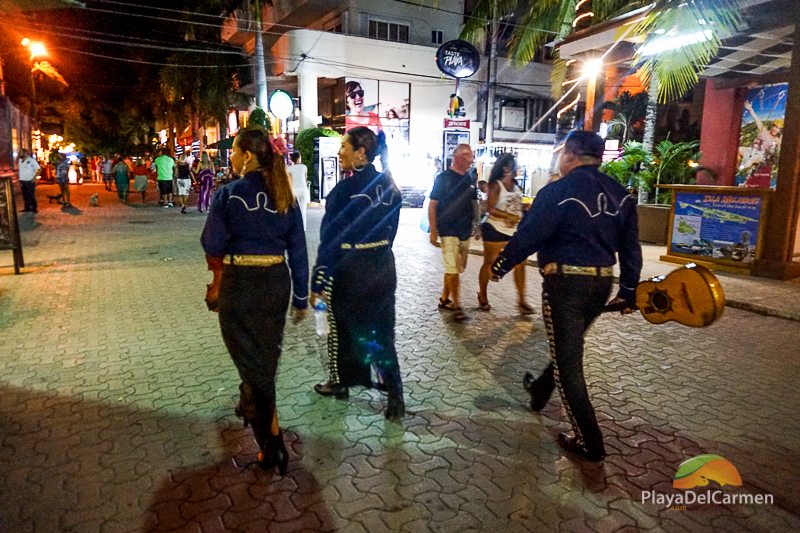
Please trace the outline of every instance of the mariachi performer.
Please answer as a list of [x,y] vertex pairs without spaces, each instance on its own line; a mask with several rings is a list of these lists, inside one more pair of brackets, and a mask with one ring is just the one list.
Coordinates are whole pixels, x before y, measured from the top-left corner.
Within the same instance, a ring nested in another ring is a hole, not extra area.
[[343,138],[339,156],[342,169],[353,173],[334,187],[326,200],[326,210],[320,230],[320,242],[316,265],[312,278],[312,303],[321,298],[326,299],[329,309],[330,334],[328,338],[329,382],[315,385],[318,394],[344,399],[349,396],[349,387],[358,385],[386,390],[388,394],[387,418],[396,421],[404,416],[405,409],[394,335],[396,275],[392,246],[398,227],[402,196],[388,172],[379,173],[372,163],[380,149],[377,135],[364,126],[350,129]]
[[550,352],[550,362],[538,380],[527,374],[524,383],[531,396],[530,408],[535,412],[544,408],[557,385],[574,432],[573,436],[562,432],[557,441],[567,451],[590,461],[600,461],[606,456],[603,439],[587,390],[583,372],[584,334],[603,310],[612,289],[613,269],[618,254],[620,262],[619,291],[613,303],[620,304],[623,313],[631,313],[635,307],[635,292],[642,265],[635,200],[613,179],[598,170],[604,150],[604,140],[593,132],[573,131],[566,139],[560,159],[560,179],[545,186],[539,193],[531,209],[521,221],[516,232],[492,266],[493,280],[498,280],[536,251],[542,277],[542,305]]
[[[242,380],[236,414],[244,420],[245,426],[251,425],[260,450],[258,463],[264,470],[276,467],[284,475],[288,464],[288,455],[277,420],[275,378],[280,355],[286,314],[291,296],[293,322],[297,323],[304,318],[308,297],[308,263],[303,222],[282,157],[274,148],[266,131],[261,128],[248,128],[239,132],[235,140],[230,160],[234,172],[243,177],[222,187],[213,198],[201,239],[209,267],[215,274],[206,296],[208,308],[218,311],[223,339]],[[288,269],[284,258],[288,251]]]

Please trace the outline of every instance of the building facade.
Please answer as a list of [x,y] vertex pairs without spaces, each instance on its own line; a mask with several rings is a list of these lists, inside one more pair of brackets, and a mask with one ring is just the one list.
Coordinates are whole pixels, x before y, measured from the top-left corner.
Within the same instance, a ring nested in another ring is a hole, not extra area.
[[[393,0],[358,0],[336,1],[311,0],[280,3],[264,13],[263,33],[269,90],[284,89],[297,99],[296,125],[301,129],[324,125],[342,131],[357,124],[365,124],[386,134],[394,173],[402,180],[405,175],[420,175],[420,168],[427,168],[426,179],[434,172],[436,159],[446,159],[445,120],[452,95],[456,92],[455,80],[442,75],[435,63],[436,50],[441,44],[458,38],[465,17],[463,0],[444,0],[424,6],[415,6]],[[534,62],[520,68],[500,57],[497,69],[493,140],[500,142],[490,150],[484,150],[488,158],[511,142],[518,153],[521,146],[536,145],[538,155],[542,146],[552,146],[554,125],[546,121],[535,129],[534,125],[551,105],[549,83],[550,65]],[[461,80],[458,91],[465,111],[462,126],[468,122],[469,142],[474,146],[484,139],[488,72],[488,58],[482,54],[480,69],[472,77]],[[253,28],[241,17],[226,20],[222,33],[223,40],[242,46],[252,56],[255,49]],[[544,174],[551,158],[538,156],[528,163]],[[356,100],[348,99],[348,94],[357,96]]]

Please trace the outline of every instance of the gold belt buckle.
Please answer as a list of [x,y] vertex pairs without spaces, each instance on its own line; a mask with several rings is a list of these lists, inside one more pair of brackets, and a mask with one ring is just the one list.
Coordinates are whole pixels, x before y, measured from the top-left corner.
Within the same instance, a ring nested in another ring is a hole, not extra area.
[[232,254],[225,257],[224,263],[229,265],[246,266],[254,266],[267,267],[283,263],[285,257],[278,255],[258,255],[236,254]]

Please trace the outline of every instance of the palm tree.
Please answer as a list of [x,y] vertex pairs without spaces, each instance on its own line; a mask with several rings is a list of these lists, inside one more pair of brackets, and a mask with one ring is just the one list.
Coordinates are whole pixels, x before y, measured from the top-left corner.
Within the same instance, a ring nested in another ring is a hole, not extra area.
[[627,91],[625,91],[612,101],[604,102],[603,109],[609,109],[615,112],[615,117],[608,122],[609,130],[612,132],[617,129],[622,129],[621,142],[621,146],[626,143],[631,133],[631,126],[637,121],[645,119],[647,111],[648,97],[648,93],[638,93],[634,95]]
[[265,62],[265,57],[262,30],[262,14],[264,6],[273,6],[273,0],[231,0],[228,2],[227,13],[231,14],[238,10],[246,12],[248,16],[252,15],[255,25],[255,57],[256,79],[256,106],[266,110],[267,106],[267,94],[268,96]]

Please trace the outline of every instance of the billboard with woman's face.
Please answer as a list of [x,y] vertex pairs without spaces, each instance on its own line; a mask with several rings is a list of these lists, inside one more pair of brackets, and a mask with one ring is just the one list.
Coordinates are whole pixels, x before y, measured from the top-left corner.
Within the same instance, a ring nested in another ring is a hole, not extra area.
[[344,87],[345,115],[345,131],[358,126],[367,126],[376,133],[381,129],[381,121],[378,113],[379,93],[377,80],[346,78]]
[[359,78],[345,78],[344,89],[345,115],[345,131],[357,126],[367,126],[376,133],[383,131],[387,136],[387,145],[401,141],[407,145],[409,139],[410,91],[410,84],[400,82],[382,81]]

